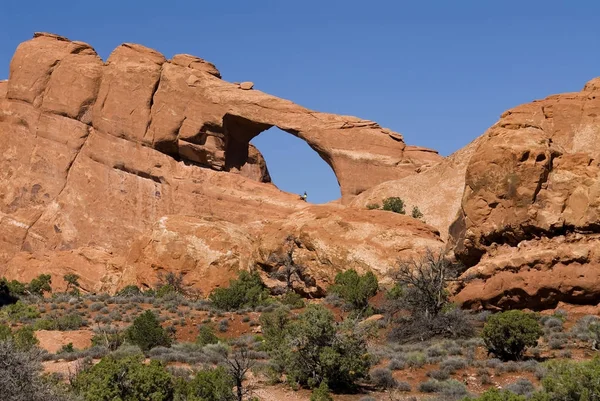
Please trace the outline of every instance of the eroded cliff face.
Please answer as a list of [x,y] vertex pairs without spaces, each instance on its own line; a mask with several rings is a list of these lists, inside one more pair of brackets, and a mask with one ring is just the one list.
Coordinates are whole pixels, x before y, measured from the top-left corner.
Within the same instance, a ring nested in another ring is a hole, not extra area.
[[400,135],[380,127],[376,123],[352,117],[313,112],[291,102],[223,81],[214,65],[193,56],[179,55],[168,61],[161,54],[139,45],[123,44],[104,63],[89,45],[49,34],[36,34],[34,39],[19,46],[12,61],[9,80],[0,84],[0,275],[27,280],[43,272],[51,272],[58,287],[63,273],[74,271],[81,275],[84,289],[113,291],[129,283],[154,286],[157,274],[166,269],[184,272],[187,282],[206,292],[229,281],[240,269],[269,268],[266,259],[283,246],[289,234],[300,238],[296,262],[305,264],[311,277],[303,293],[321,294],[336,272],[344,268],[375,269],[383,275],[395,262],[397,255],[414,256],[427,247],[439,248],[444,245],[435,229],[412,219],[381,212],[363,212],[336,205],[312,206],[272,185],[263,157],[248,141],[273,125],[306,141],[332,167],[341,186],[343,204],[375,184],[411,174],[442,159],[436,152],[407,147]]
[[[225,82],[214,65],[191,55],[178,55],[169,60],[151,49],[129,43],[118,47],[104,63],[89,45],[48,34],[36,34],[34,39],[20,45],[12,61],[9,80],[0,84],[0,275],[26,280],[50,271],[59,290],[63,273],[81,274],[83,287],[91,291],[114,291],[128,284],[153,286],[163,271],[183,272],[187,283],[207,293],[236,275],[238,271],[258,269],[273,290],[284,284],[272,274],[278,269],[273,257],[293,249],[294,261],[306,268],[295,289],[306,296],[321,296],[337,272],[350,268],[375,271],[384,283],[397,260],[421,256],[428,249],[442,249],[465,264],[464,284],[456,288],[455,300],[471,308],[549,308],[561,302],[596,305],[600,299],[600,79],[591,80],[581,92],[558,95],[509,110],[485,134],[444,160],[434,151],[404,144],[402,136],[367,120],[316,112],[242,85]],[[306,141],[332,168],[342,189],[341,202],[313,206],[272,186],[265,160],[249,141],[273,125]],[[423,211],[425,222],[388,212],[365,210],[367,205],[395,195]]]
[[451,245],[457,257],[470,267],[465,276],[473,279],[458,295],[458,299],[470,306],[522,307],[541,308],[555,305],[560,301],[575,303],[598,303],[600,299],[600,266],[598,234],[600,230],[600,79],[595,79],[586,84],[582,92],[557,95],[512,109],[504,113],[499,121],[484,134],[466,169],[464,191],[457,219],[450,228]]

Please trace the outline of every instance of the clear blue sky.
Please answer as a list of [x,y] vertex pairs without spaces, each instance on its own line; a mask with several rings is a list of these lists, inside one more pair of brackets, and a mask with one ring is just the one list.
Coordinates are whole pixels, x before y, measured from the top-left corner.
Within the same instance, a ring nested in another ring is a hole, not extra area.
[[[34,31],[48,31],[90,43],[104,59],[121,42],[136,42],[157,49],[169,57],[178,53],[190,53],[214,62],[228,81],[255,81],[256,88],[317,110],[352,115],[373,120],[403,134],[407,143],[434,148],[447,155],[462,147],[485,131],[507,108],[555,93],[580,90],[586,81],[600,74],[600,1],[512,0],[495,1],[473,0],[406,1],[320,0],[154,1],[106,0],[98,2],[56,0],[4,1],[0,18],[0,79],[7,78],[9,60],[19,42],[30,39]],[[307,190],[311,201],[322,202],[337,198],[340,194],[335,178],[325,163],[301,141],[272,129],[253,140],[265,156],[275,183],[284,190],[299,193]]]

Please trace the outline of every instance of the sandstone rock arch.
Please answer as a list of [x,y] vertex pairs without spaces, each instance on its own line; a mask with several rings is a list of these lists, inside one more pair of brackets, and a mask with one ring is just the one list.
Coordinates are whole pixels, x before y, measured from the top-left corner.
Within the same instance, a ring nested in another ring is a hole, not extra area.
[[[154,148],[166,154],[216,170],[242,169],[249,139],[273,125],[306,141],[332,168],[338,180],[344,203],[375,184],[415,173],[419,167],[437,162],[442,158],[434,151],[406,146],[401,135],[381,127],[377,123],[354,117],[315,112],[286,100],[255,90],[242,90],[239,85],[225,82],[214,65],[194,56],[178,54],[168,61],[162,54],[140,45],[124,44],[116,48],[104,64],[91,46],[55,35],[40,33],[31,40],[20,45],[12,61],[7,98],[26,102],[42,110],[78,120],[101,132]],[[255,167],[249,176],[264,180]]]

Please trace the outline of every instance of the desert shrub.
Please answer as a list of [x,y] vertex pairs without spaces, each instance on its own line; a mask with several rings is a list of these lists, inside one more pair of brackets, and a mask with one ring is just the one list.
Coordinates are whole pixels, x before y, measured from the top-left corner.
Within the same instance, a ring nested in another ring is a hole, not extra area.
[[33,323],[34,330],[56,330],[57,325],[56,324],[56,319],[46,318],[44,319],[40,319],[36,320],[34,324]]
[[107,356],[97,364],[80,371],[72,381],[73,389],[86,401],[106,401],[110,400],[133,401],[143,400],[162,401],[173,400],[174,388],[171,377],[160,362],[152,361],[148,364],[143,364],[143,356],[133,356],[122,358],[117,358],[113,356]]
[[219,342],[218,338],[215,334],[212,326],[206,324],[199,326],[199,331],[198,335],[196,339],[196,344],[201,345],[199,346],[204,346],[208,344],[215,344]]
[[98,312],[99,311],[105,307],[105,304],[100,302],[95,302],[90,305],[89,309],[94,312]]
[[370,374],[371,380],[374,385],[382,389],[388,389],[397,387],[397,380],[393,376],[391,370],[386,368],[378,368],[371,371]]
[[549,348],[553,350],[558,350],[564,348],[565,342],[566,341],[560,338],[553,338],[548,341]]
[[151,311],[146,311],[135,319],[130,327],[125,332],[125,339],[132,344],[139,346],[143,351],[147,351],[156,346],[163,346],[168,347],[171,345],[172,339],[161,326],[155,314]]
[[58,354],[67,353],[73,353],[77,350],[75,350],[72,342],[70,342],[70,343],[63,345],[59,351],[57,352]]
[[536,316],[517,310],[512,310],[493,315],[488,320],[485,325],[482,333],[482,337],[489,352],[504,360],[516,360],[521,358],[526,348],[535,346],[543,332]]
[[418,391],[425,393],[432,393],[439,392],[441,388],[441,384],[438,380],[430,379],[428,380],[420,383],[418,387]]
[[560,361],[552,361],[547,364],[547,371],[542,381],[543,388],[549,400],[574,401],[586,400],[593,401],[598,401],[600,398],[600,359],[596,358],[592,360],[584,362]]
[[366,340],[365,335],[360,328],[349,321],[345,323],[336,323],[332,313],[324,307],[319,305],[309,305],[306,311],[295,320],[290,320],[285,310],[278,310],[261,316],[261,320],[265,342],[265,349],[273,359],[275,363],[287,372],[288,381],[313,388],[325,380],[332,388],[352,388],[357,380],[365,377],[371,364],[366,349]]
[[450,378],[450,371],[446,369],[438,369],[440,370],[435,370],[427,372],[427,376],[428,376],[436,380],[442,381]]
[[294,292],[289,291],[291,292],[287,292],[282,296],[281,296],[280,300],[282,304],[290,306],[290,308],[295,309],[299,309],[304,307],[305,305],[304,301],[302,298],[302,296]]
[[135,285],[127,285],[127,286],[120,290],[117,294],[117,296],[122,297],[131,297],[138,296],[142,295],[142,290],[141,292],[140,288]]
[[442,369],[446,369],[451,372],[455,372],[457,370],[466,368],[468,364],[467,363],[464,358],[456,357],[452,357],[445,360],[440,364],[440,368]]
[[91,341],[93,346],[100,346],[105,347],[111,351],[114,351],[120,347],[124,343],[125,335],[120,331],[116,328],[108,326],[110,327],[101,327],[95,330],[95,333]]
[[56,326],[57,330],[63,331],[76,330],[85,325],[85,321],[81,316],[76,313],[72,313],[59,317],[56,321]]
[[[12,287],[10,282],[4,278],[0,278],[0,307],[11,304],[15,303],[17,301],[20,294],[14,291]],[[24,292],[24,285],[23,290]]]
[[488,390],[476,398],[469,397],[462,400],[464,401],[526,401],[527,398],[509,391],[501,391],[497,389],[493,388]]
[[386,198],[382,201],[383,205],[383,210],[390,211],[395,212],[393,213],[405,214],[404,203],[404,202],[401,198],[397,197],[388,197],[390,198]]
[[38,350],[25,351],[15,346],[15,344],[9,341],[0,341],[0,361],[2,361],[2,367],[0,370],[0,393],[3,401],[65,401],[69,399],[61,390],[51,382],[42,378],[42,367],[40,363],[42,353]]
[[222,319],[219,323],[219,331],[221,332],[225,332],[228,330],[229,326],[229,320],[225,318],[226,319]]
[[411,213],[411,217],[416,218],[414,219],[419,219],[423,218],[423,214],[417,206],[413,206]]
[[0,324],[0,341],[3,341],[8,340],[12,338],[12,332],[9,326],[4,324]]
[[17,330],[13,334],[13,342],[17,349],[25,351],[31,350],[31,349],[39,344],[39,341],[35,335],[33,327],[29,326],[24,326]]
[[330,288],[328,292],[340,294],[338,295],[347,302],[351,304],[354,309],[363,310],[368,306],[368,300],[377,293],[378,287],[378,280],[372,272],[368,272],[364,275],[360,275],[353,269],[348,270],[337,274],[335,278],[335,284]]
[[322,381],[318,387],[313,390],[311,394],[310,401],[333,401],[333,398],[330,393],[329,388],[326,382]]
[[446,338],[468,338],[474,335],[474,328],[471,321],[466,313],[459,309],[453,309],[448,311],[444,311],[434,316],[428,316],[416,314],[408,317],[403,316],[396,319],[393,327],[389,334],[389,339],[393,341],[404,343],[414,341],[424,341],[435,337]]
[[412,387],[411,387],[410,383],[409,383],[405,381],[400,381],[397,383],[396,390],[399,391],[404,392],[408,392],[412,391]]
[[367,204],[366,207],[369,210],[375,210],[380,209],[381,205],[380,205],[376,203],[369,203],[371,204]]
[[40,313],[38,309],[33,305],[29,305],[19,300],[15,303],[4,307],[1,310],[0,316],[10,321],[15,322],[26,322],[40,317]]
[[240,272],[237,280],[231,280],[228,288],[218,288],[214,290],[209,297],[212,302],[217,308],[225,310],[235,310],[244,307],[255,307],[265,303],[269,298],[269,293],[257,272],[251,273],[243,271]]
[[524,378],[520,378],[514,383],[508,384],[510,385],[505,386],[505,390],[506,390],[518,395],[529,396],[535,392],[535,388],[533,384],[528,380]]
[[183,381],[179,383],[183,387],[177,392],[185,396],[184,400],[223,401],[232,401],[236,399],[232,391],[234,384],[233,379],[223,367],[218,367],[214,369],[206,369],[198,371],[192,380],[188,382]]
[[392,359],[389,363],[388,368],[392,370],[401,370],[405,368],[406,367],[406,363],[404,360],[396,359]]

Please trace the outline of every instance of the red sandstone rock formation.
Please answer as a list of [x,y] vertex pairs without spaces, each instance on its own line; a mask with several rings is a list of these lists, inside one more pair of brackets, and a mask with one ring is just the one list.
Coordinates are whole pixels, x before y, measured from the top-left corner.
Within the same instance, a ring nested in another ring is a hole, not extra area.
[[[225,83],[214,65],[190,55],[178,55],[168,62],[161,54],[138,45],[122,44],[104,63],[89,45],[48,34],[36,34],[36,38],[20,45],[11,64],[10,80],[0,85],[0,275],[27,280],[43,272],[51,272],[57,281],[65,272],[78,272],[85,289],[113,291],[130,283],[152,286],[165,269],[184,273],[186,282],[206,292],[225,283],[241,269],[260,269],[270,287],[282,285],[270,276],[272,255],[282,252],[293,236],[295,262],[306,266],[307,280],[296,289],[308,296],[321,295],[337,271],[352,267],[360,271],[373,270],[383,279],[398,258],[416,257],[427,248],[445,249],[465,264],[465,283],[456,288],[456,300],[468,307],[503,308],[526,307],[540,309],[563,302],[596,305],[600,299],[600,162],[600,78],[589,82],[581,92],[554,96],[507,111],[484,135],[445,160],[431,150],[406,145],[400,135],[358,118],[314,112],[244,85]],[[264,158],[248,141],[273,125],[306,141],[333,168],[342,189],[342,202],[314,206],[272,186]],[[367,205],[391,196],[402,196],[409,210],[418,205],[427,223],[389,212],[365,210]]]
[[287,235],[294,234],[303,240],[297,256],[316,280],[306,293],[321,293],[336,271],[349,267],[385,272],[399,255],[414,255],[426,248],[444,246],[433,228],[411,219],[380,212],[361,212],[334,205],[312,206],[272,186],[263,157],[248,141],[273,125],[306,141],[333,169],[341,186],[343,203],[375,184],[413,174],[420,168],[442,159],[433,151],[407,147],[400,135],[358,118],[315,112],[256,90],[245,90],[222,80],[216,66],[190,55],[178,55],[169,61],[151,49],[129,43],[116,48],[105,64],[89,45],[48,34],[36,34],[34,39],[20,45],[12,61],[8,83],[0,83],[0,142],[3,146],[0,161],[0,274],[27,280],[42,272],[52,272],[56,282],[66,272],[74,271],[81,275],[84,287],[90,290],[113,290],[130,283],[154,285],[158,273],[165,269],[185,272],[187,281],[207,292],[226,283],[240,269],[252,269],[280,247]]
[[557,95],[512,109],[504,113],[499,121],[484,134],[466,169],[465,187],[457,219],[450,228],[451,243],[458,258],[470,268],[464,276],[473,278],[458,295],[458,299],[469,306],[529,307],[536,308],[554,306],[561,301],[573,303],[598,303],[600,294],[600,244],[598,236],[600,229],[600,78],[587,83],[581,92]]

